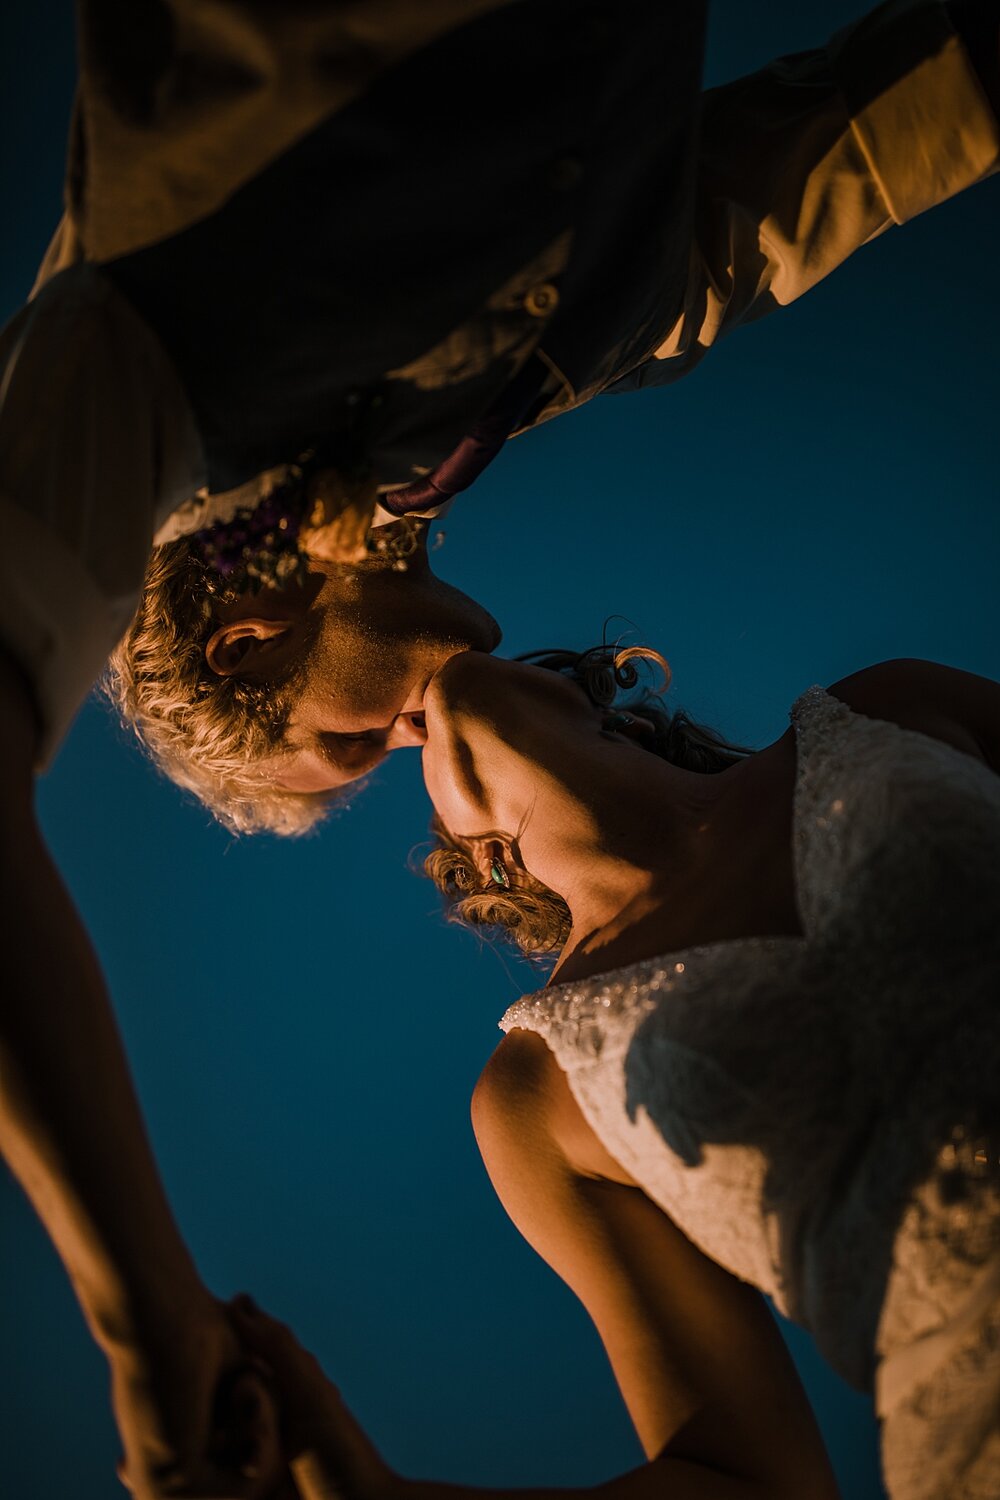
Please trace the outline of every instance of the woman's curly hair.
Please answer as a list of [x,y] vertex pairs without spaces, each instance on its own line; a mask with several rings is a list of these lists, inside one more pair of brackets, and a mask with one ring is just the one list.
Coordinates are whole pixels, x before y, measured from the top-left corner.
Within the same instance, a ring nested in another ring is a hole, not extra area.
[[[696,722],[682,708],[669,712],[661,700],[670,679],[670,669],[661,654],[643,646],[620,649],[616,644],[606,644],[581,652],[550,650],[526,654],[518,659],[562,674],[578,684],[595,706],[639,713],[654,724],[654,733],[642,740],[643,747],[681,769],[710,774],[723,771],[752,754],[748,748],[730,743],[717,732]],[[556,958],[571,933],[571,913],[563,898],[530,876],[521,876],[517,885],[507,888],[484,882],[466,847],[435,817],[430,828],[437,843],[424,860],[423,869],[444,895],[446,919],[512,941],[525,955],[543,962]],[[660,668],[664,680],[656,687],[642,686],[639,669],[644,663]]]
[[137,614],[110,659],[102,683],[103,690],[158,766],[171,780],[200,799],[225,826],[237,833],[266,831],[292,836],[307,831],[324,815],[330,798],[286,790],[266,780],[260,763],[280,749],[309,652],[281,679],[255,683],[213,673],[206,660],[205,647],[216,625],[215,607],[224,596],[188,538],[155,548],[149,561]]

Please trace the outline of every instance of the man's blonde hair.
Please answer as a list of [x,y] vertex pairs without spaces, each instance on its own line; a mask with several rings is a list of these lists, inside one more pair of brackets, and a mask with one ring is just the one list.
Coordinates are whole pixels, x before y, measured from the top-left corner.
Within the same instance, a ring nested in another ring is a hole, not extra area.
[[129,629],[111,657],[101,686],[157,765],[171,780],[200,799],[221,823],[236,833],[267,831],[284,835],[301,835],[320,821],[332,798],[286,790],[266,780],[261,763],[282,747],[297,689],[301,686],[309,651],[284,677],[260,683],[215,674],[206,661],[205,647],[217,624],[214,608],[221,595],[210,591],[207,569],[184,539],[154,549],[148,564],[140,604]]

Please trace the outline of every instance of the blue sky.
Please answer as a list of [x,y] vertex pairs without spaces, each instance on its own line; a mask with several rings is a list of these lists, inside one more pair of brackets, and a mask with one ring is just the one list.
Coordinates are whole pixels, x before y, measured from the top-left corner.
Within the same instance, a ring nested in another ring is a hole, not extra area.
[[[389,1460],[407,1474],[491,1484],[593,1484],[641,1457],[596,1337],[579,1306],[508,1225],[480,1166],[468,1121],[470,1089],[497,1038],[496,1019],[533,977],[440,922],[434,891],[407,868],[429,816],[416,754],[398,753],[354,805],[306,842],[234,841],[151,772],[99,704],[88,704],[38,793],[43,824],[103,960],[170,1196],[205,1278],[222,1295],[246,1287],[312,1344]],[[800,304],[730,338],[678,387],[596,403],[515,442],[447,519],[439,571],[486,602],[506,628],[505,651],[595,641],[607,615],[625,615],[673,664],[672,699],[733,735],[761,745],[782,732],[790,702],[805,686],[896,655],[918,655],[999,676],[996,373],[1000,320],[995,271],[1000,186],[995,181],[876,242]],[[115,1496],[116,1444],[103,1371],[53,1254],[11,1181],[0,1177],[3,1366],[0,1370],[0,1441],[10,1493],[22,1500]],[[3,181],[8,223],[0,248],[2,313],[18,306],[56,218],[73,67],[70,5],[56,0],[3,17]],[[854,3],[722,0],[713,8],[708,75],[715,82],[821,40],[859,11]],[[871,1407],[827,1373],[796,1334],[792,1341],[851,1500],[879,1496]]]

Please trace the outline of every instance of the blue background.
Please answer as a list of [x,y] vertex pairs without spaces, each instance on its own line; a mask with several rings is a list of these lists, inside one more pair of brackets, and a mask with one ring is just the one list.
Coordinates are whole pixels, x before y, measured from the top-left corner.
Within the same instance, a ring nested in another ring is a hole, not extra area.
[[[38,795],[45,829],[102,957],[169,1194],[206,1280],[223,1295],[246,1286],[314,1347],[389,1460],[407,1474],[495,1485],[596,1483],[641,1457],[597,1339],[580,1307],[507,1224],[478,1160],[467,1117],[471,1086],[497,1039],[496,1019],[533,976],[441,923],[434,891],[407,869],[428,817],[417,755],[397,754],[353,806],[307,842],[234,841],[149,770],[100,705],[88,704]],[[599,401],[514,443],[447,520],[440,571],[491,606],[506,628],[505,650],[595,641],[608,614],[622,613],[672,660],[675,699],[728,733],[761,745],[782,732],[788,705],[803,687],[895,655],[918,655],[1000,676],[997,589],[998,184],[992,183],[877,241],[799,305],[731,338],[687,381],[663,391]],[[12,1181],[0,1176],[1,1441],[5,1492],[21,1500],[118,1495],[105,1374],[53,1254]],[[73,66],[70,4],[53,0],[36,7],[5,7],[2,48],[4,234],[0,243],[0,312],[19,305],[57,216]],[[711,20],[708,78],[716,82],[824,38],[858,11],[852,0],[717,2]],[[880,1495],[871,1405],[832,1377],[793,1329],[790,1338],[850,1500]]]

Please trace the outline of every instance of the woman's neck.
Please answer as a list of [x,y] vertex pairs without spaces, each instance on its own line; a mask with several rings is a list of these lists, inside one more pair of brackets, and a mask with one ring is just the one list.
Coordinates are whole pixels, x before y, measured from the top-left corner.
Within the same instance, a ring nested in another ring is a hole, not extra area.
[[652,956],[695,945],[744,936],[797,934],[801,929],[796,904],[791,844],[795,758],[792,740],[785,738],[767,750],[716,775],[687,772],[660,761],[639,778],[633,768],[617,790],[617,803],[602,795],[593,811],[595,835],[589,847],[567,850],[560,891],[570,908],[573,929],[550,982],[579,979]]
[[612,775],[605,775],[583,818],[562,823],[560,847],[550,850],[545,861],[549,875],[547,882],[567,901],[572,917],[572,931],[556,971],[560,978],[585,965],[591,973],[610,966],[606,955],[619,949],[623,935],[647,925],[666,909],[678,910],[687,905],[687,893],[702,886],[719,855],[720,837],[728,820],[728,809],[743,772],[742,763],[716,775],[689,772],[652,757],[640,759],[638,752],[623,750]]

